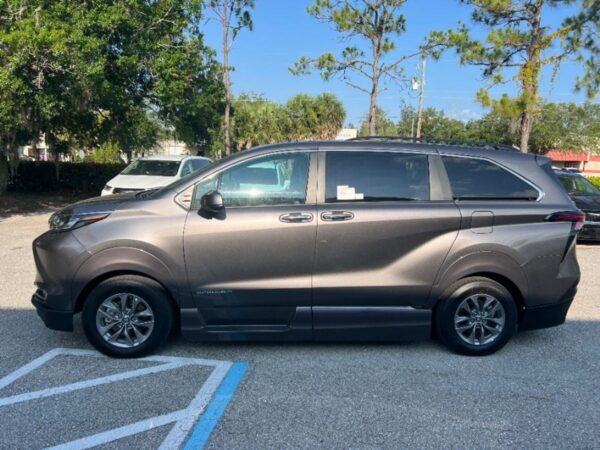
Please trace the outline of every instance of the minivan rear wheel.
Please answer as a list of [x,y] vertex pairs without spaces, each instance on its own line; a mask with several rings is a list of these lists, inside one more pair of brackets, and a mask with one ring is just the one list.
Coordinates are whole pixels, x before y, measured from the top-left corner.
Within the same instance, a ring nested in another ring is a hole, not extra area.
[[102,281],[90,293],[83,307],[82,322],[85,334],[94,347],[103,353],[115,357],[140,357],[150,354],[166,341],[173,324],[173,310],[167,293],[161,285],[153,280],[133,275],[123,275]]
[[502,348],[510,339],[517,329],[517,312],[514,300],[510,293],[504,286],[493,280],[483,277],[470,277],[458,281],[448,288],[437,306],[435,313],[435,324],[437,333],[442,342],[457,353],[473,356],[481,356],[491,354]]

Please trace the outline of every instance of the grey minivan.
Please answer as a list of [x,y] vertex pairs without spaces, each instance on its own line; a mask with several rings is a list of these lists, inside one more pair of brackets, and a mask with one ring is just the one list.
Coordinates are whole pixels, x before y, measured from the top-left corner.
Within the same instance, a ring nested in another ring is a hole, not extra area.
[[121,358],[152,353],[178,327],[186,338],[205,341],[270,340],[358,341],[411,340],[436,337],[456,352],[471,355],[487,355],[503,347],[515,332],[563,324],[581,276],[575,254],[576,236],[585,219],[565,192],[546,157],[504,150],[361,138],[350,142],[311,142],[270,145],[234,154],[158,190],[90,199],[65,208],[52,215],[49,230],[34,240],[33,249],[38,275],[32,301],[45,324],[55,330],[73,331],[73,315],[81,311],[83,328],[92,345],[104,353]]

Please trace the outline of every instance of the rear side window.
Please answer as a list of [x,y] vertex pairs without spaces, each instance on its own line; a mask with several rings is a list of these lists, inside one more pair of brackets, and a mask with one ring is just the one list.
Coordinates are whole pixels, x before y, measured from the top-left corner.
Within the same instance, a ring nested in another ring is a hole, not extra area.
[[460,200],[482,199],[503,200],[536,200],[539,195],[538,191],[531,185],[515,175],[499,166],[489,161],[478,159],[463,157],[442,156],[453,192],[453,198]]
[[332,152],[326,154],[326,202],[369,201],[417,201],[430,200],[428,156],[393,152]]

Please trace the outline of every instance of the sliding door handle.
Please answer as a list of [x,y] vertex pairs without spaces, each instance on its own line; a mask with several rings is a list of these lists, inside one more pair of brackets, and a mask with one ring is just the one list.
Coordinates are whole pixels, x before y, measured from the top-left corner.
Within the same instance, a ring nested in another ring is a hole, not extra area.
[[302,223],[311,222],[313,219],[313,215],[309,213],[298,212],[296,213],[289,213],[281,215],[278,219],[282,222],[289,223]]
[[354,217],[354,213],[347,211],[326,211],[321,214],[322,220],[329,221],[343,221],[352,220]]

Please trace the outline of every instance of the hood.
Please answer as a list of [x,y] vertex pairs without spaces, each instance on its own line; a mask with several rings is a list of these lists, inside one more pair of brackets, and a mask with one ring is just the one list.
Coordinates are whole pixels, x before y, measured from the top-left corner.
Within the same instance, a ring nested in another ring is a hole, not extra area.
[[571,195],[571,198],[577,207],[583,211],[600,211],[600,195]]
[[136,193],[127,193],[123,194],[118,194],[100,197],[100,196],[87,199],[71,204],[61,209],[53,214],[70,213],[75,213],[100,212],[113,211],[122,204],[127,202],[136,200]]
[[140,175],[118,175],[106,183],[113,188],[130,189],[150,189],[164,186],[174,181],[177,177],[158,176]]

